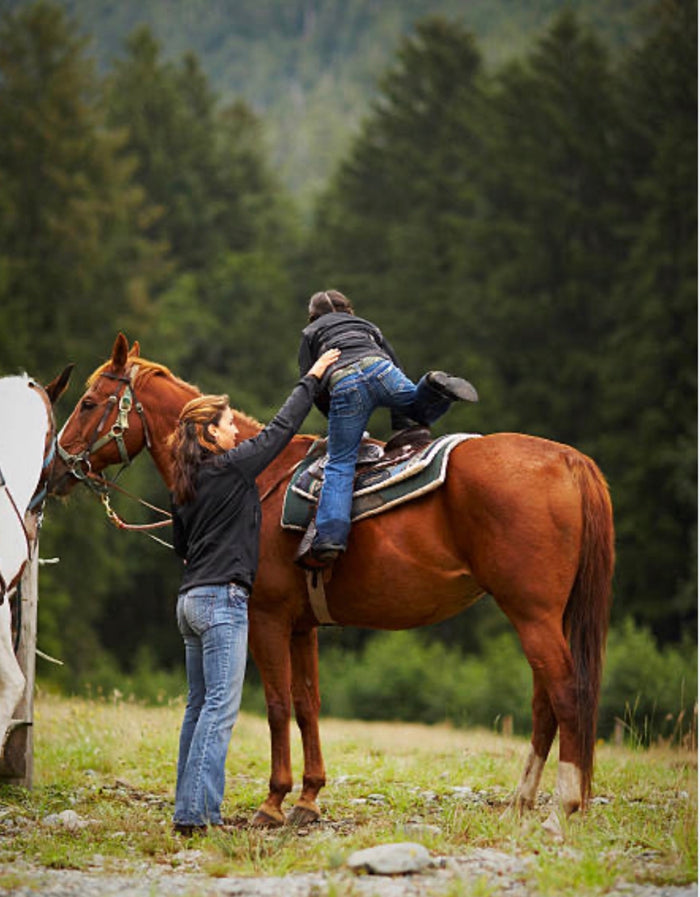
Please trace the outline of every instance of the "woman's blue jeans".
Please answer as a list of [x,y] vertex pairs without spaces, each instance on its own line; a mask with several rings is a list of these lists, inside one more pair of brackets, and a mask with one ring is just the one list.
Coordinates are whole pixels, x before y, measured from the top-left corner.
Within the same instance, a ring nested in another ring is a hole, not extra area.
[[337,382],[331,390],[328,424],[328,449],[329,459],[325,467],[324,479],[316,517],[317,535],[314,542],[331,542],[337,545],[345,545],[349,534],[353,483],[357,456],[361,440],[372,412],[378,407],[396,408],[421,424],[430,425],[449,409],[451,402],[430,385],[426,374],[416,385],[394,364],[387,360],[378,362],[363,370],[348,365],[349,373]]
[[248,614],[248,590],[236,584],[196,587],[180,593],[177,604],[177,622],[184,640],[188,694],[180,737],[175,800],[174,823],[186,825],[220,824],[225,781],[225,763],[232,730],[239,711],[247,656]]

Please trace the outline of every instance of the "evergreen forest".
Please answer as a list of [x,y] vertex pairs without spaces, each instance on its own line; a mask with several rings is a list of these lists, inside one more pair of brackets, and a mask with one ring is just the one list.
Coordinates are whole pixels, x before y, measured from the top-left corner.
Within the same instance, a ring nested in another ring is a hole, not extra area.
[[[236,406],[264,422],[271,418],[297,379],[297,348],[310,294],[334,286],[382,328],[412,378],[434,367],[464,375],[479,388],[480,404],[455,406],[433,431],[519,431],[571,444],[597,460],[612,488],[617,537],[611,649],[619,676],[618,716],[637,702],[676,715],[694,702],[697,678],[697,4],[691,0],[589,3],[473,4],[471,23],[463,2],[385,4],[323,0],[243,3],[235,32],[226,27],[226,3],[192,3],[180,22],[154,0],[139,19],[132,4],[5,0],[0,18],[0,376],[25,370],[46,383],[71,360],[77,371],[57,413],[61,424],[121,330],[141,345],[141,353],[209,392],[227,392]],[[38,681],[68,691],[108,691],[127,679],[153,698],[157,682],[182,681],[182,648],[173,615],[180,570],[171,551],[145,538],[113,529],[92,496],[77,489],[67,501],[50,500],[42,532],[42,556],[61,558],[40,575],[39,649],[65,662],[62,668],[38,661]],[[377,664],[362,699],[372,716],[371,682],[388,683],[382,664],[418,657],[434,678],[443,658],[481,657],[483,671],[506,691],[530,671],[511,664],[511,628],[488,598],[461,616],[402,641],[358,630],[323,632],[322,651],[339,682],[348,663]],[[120,477],[122,486],[163,507],[169,498],[146,454]],[[301,78],[300,96],[319,119],[311,125],[288,101],[280,114],[274,86]],[[120,514],[136,522],[149,518],[146,511],[116,496]],[[371,435],[388,438],[388,415],[375,414]],[[653,687],[672,671],[671,696],[654,698]],[[313,410],[303,430],[323,433],[324,418]],[[249,95],[238,67],[252,58]],[[638,681],[658,672],[645,695]],[[283,41],[285,28],[307,42]],[[439,718],[417,708],[411,718]],[[206,41],[197,22],[209,20]],[[347,692],[330,708],[341,712]]]

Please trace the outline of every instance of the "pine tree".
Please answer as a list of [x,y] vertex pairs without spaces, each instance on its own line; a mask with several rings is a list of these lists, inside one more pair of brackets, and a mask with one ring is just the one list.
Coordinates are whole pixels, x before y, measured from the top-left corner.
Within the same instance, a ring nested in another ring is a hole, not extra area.
[[653,624],[655,633],[663,639],[675,639],[688,630],[696,631],[697,595],[697,81],[689,75],[697,66],[697,7],[688,0],[671,0],[658,5],[647,42],[627,63],[620,76],[624,132],[621,154],[628,161],[626,174],[634,193],[624,231],[629,245],[615,288],[616,326],[609,341],[605,371],[606,399],[603,451],[609,465],[618,519],[618,592],[625,611]]
[[359,312],[379,322],[409,373],[416,377],[429,367],[451,367],[465,374],[464,354],[470,354],[470,298],[463,288],[457,298],[450,293],[461,248],[458,244],[459,223],[475,213],[474,175],[480,154],[478,124],[483,102],[480,58],[472,35],[461,27],[437,18],[418,23],[414,34],[403,40],[395,65],[382,80],[380,95],[363,131],[318,208],[312,248],[319,260],[319,286],[336,286],[349,294]]
[[28,367],[36,376],[50,378],[68,360],[79,361],[89,354],[89,340],[105,337],[125,317],[148,302],[148,283],[158,270],[158,254],[141,233],[140,220],[147,212],[141,192],[132,185],[130,161],[120,158],[121,137],[106,128],[97,103],[97,80],[91,60],[85,56],[85,40],[73,36],[75,30],[57,5],[41,2],[2,19],[0,29],[0,178],[3,213],[0,228],[0,356],[5,371]]
[[290,258],[296,245],[294,213],[268,168],[261,122],[242,101],[220,109],[196,58],[189,54],[178,64],[161,60],[159,45],[147,28],[140,28],[128,39],[125,57],[117,62],[108,83],[107,95],[111,122],[127,133],[126,152],[136,160],[135,178],[159,213],[151,223],[150,236],[168,247],[173,272],[160,294],[150,327],[141,333],[142,342],[150,353],[208,391],[240,389],[242,399],[251,401],[250,413],[259,413],[280,397],[279,371],[291,372],[296,347],[288,336],[302,324],[294,321]]
[[612,319],[610,297],[621,241],[617,231],[624,186],[618,178],[615,141],[618,111],[614,102],[613,77],[604,47],[568,13],[560,15],[525,62],[510,66],[497,77],[480,185],[484,203],[483,215],[467,225],[465,267],[480,284],[482,311],[475,323],[483,343],[489,347],[502,386],[505,420],[515,429],[569,442],[589,452],[595,447],[597,409],[600,396],[599,372],[604,340]]

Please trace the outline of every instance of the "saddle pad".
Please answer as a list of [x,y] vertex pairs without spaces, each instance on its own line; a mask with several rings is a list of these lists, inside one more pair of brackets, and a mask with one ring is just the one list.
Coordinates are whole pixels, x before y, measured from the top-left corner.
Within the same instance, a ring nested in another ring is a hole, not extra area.
[[[455,446],[468,439],[476,438],[480,435],[460,433],[438,438],[419,452],[388,467],[377,469],[371,468],[357,477],[353,494],[351,520],[355,521],[383,512],[396,505],[415,498],[437,488],[444,482],[450,453]],[[308,474],[308,468],[318,459],[310,456],[302,462],[295,472],[286,491],[282,511],[281,526],[287,529],[305,531],[314,516],[322,481]]]

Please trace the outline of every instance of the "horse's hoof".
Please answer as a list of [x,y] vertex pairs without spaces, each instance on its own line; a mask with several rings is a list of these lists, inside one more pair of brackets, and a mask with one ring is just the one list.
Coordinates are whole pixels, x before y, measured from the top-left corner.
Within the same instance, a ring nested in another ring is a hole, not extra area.
[[266,828],[277,828],[282,827],[285,823],[285,819],[284,814],[280,811],[274,814],[261,809],[259,809],[255,814],[251,822],[251,827]]
[[506,819],[518,819],[523,815],[520,809],[514,800],[509,800],[506,804],[501,814],[501,818]]
[[297,827],[309,825],[320,821],[320,813],[317,808],[303,804],[296,804],[287,816],[287,825]]
[[555,810],[552,810],[548,817],[542,825],[544,831],[554,842],[559,843],[563,842],[564,838],[562,823],[559,813]]
[[525,795],[522,791],[518,790],[509,801],[509,807],[518,814],[521,815],[533,810],[535,806],[535,801],[533,796],[529,795]]

